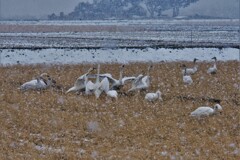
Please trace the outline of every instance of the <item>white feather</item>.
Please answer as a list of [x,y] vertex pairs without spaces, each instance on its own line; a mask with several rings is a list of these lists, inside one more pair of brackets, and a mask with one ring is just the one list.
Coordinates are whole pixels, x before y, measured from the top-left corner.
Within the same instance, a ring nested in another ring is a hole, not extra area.
[[156,99],[162,100],[161,93],[158,89],[158,91],[154,93],[147,93],[145,96],[145,100],[152,102],[158,100]]
[[190,116],[196,117],[207,116],[212,115],[220,111],[222,111],[222,107],[218,104],[215,104],[213,108],[206,106],[202,106],[196,109],[195,111],[191,112]]

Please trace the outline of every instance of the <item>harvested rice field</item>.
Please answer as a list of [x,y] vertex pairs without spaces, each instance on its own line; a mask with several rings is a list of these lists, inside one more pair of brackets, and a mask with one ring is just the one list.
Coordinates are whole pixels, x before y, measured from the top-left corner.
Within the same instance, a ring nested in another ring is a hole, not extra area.
[[[144,98],[146,92],[119,95],[117,100],[109,99],[103,93],[98,100],[94,95],[87,95],[71,93],[65,93],[74,83],[77,78],[88,70],[91,64],[71,65],[35,65],[27,66],[17,65],[0,67],[0,106],[0,142],[1,146],[0,153],[0,159],[115,159],[132,159],[169,159],[173,160],[202,159],[209,159],[236,160],[240,159],[240,80],[239,61],[219,61],[217,64],[218,70],[216,75],[210,75],[205,71],[213,64],[206,62],[200,62],[198,72],[192,76],[193,84],[188,86],[183,85],[180,65],[185,64],[192,67],[192,62],[170,62],[154,63],[151,74],[151,85],[148,92],[154,92],[160,88],[163,101],[147,102]],[[21,84],[34,78],[44,72],[48,73],[56,80],[58,87],[42,91],[30,91],[22,92],[17,89]],[[199,119],[190,117],[190,113],[200,106],[208,105],[213,106],[219,99],[223,108],[223,113]],[[145,63],[131,63],[125,65],[124,76],[137,76],[142,70],[146,71],[149,64]],[[101,64],[101,73],[110,73],[115,77],[119,77],[119,64]],[[123,87],[122,93],[128,90],[131,84]]]

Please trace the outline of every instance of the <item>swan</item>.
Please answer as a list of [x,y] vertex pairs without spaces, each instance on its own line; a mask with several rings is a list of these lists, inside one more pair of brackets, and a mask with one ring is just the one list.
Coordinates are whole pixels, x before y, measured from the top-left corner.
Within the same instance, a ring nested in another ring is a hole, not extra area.
[[95,97],[98,99],[103,91],[104,93],[105,91],[106,95],[109,90],[109,84],[110,84],[107,78],[105,77],[102,81],[96,84],[96,87],[94,91]]
[[[123,64],[120,68],[120,74],[119,79],[117,79],[113,78],[111,74],[107,73],[103,74],[99,74],[99,79],[103,79],[103,78],[107,77],[109,81],[111,84],[110,90],[111,89],[116,90],[120,90],[128,80],[129,81],[135,80],[136,77],[123,77],[123,72],[124,66]],[[95,78],[98,76],[96,75],[90,75],[91,78]]]
[[184,74],[186,72],[186,74],[189,75],[196,73],[198,69],[198,64],[197,66],[196,61],[199,59],[195,58],[194,57],[193,64],[194,62],[194,67],[192,68],[186,68],[186,71],[185,70],[185,69],[182,70],[182,74]]
[[137,77],[124,77],[123,79],[123,71],[125,66],[123,65],[121,65],[120,70],[120,72],[119,79],[116,79],[111,76],[111,74],[101,74],[100,77],[107,77],[109,81],[111,84],[111,85],[110,89],[113,90],[119,90],[124,86],[125,82],[130,81],[135,79]]
[[191,112],[190,116],[196,117],[207,116],[215,114],[222,111],[222,106],[221,108],[220,104],[215,104],[213,108],[207,106],[203,106],[196,109],[195,111]]
[[148,68],[147,73],[147,75],[145,76],[141,74],[137,77],[135,79],[132,83],[132,88],[127,91],[128,92],[130,92],[138,90],[147,90],[145,89],[149,88],[150,84],[150,71],[153,67],[151,64]]
[[186,70],[187,69],[185,64],[184,66],[183,64],[184,69],[185,73],[184,71],[183,80],[184,84],[189,85],[190,85],[194,82],[193,81],[190,75],[187,75]]
[[104,77],[106,78],[103,78],[100,82],[100,64],[98,64],[97,70],[97,74],[96,81],[94,84],[92,81],[88,81],[86,84],[85,93],[89,95],[90,94],[94,93],[96,98],[98,99],[103,91],[104,91],[106,94],[108,90],[109,92],[109,83],[108,78]]
[[160,90],[158,90],[154,93],[147,93],[145,96],[145,100],[152,102],[157,100],[158,99],[162,101],[162,96],[161,98],[162,92],[161,94]]
[[217,58],[215,57],[211,58],[214,59],[214,65],[212,67],[208,68],[207,73],[212,74],[216,74],[217,73],[217,69],[216,64]]
[[88,72],[78,78],[75,82],[73,87],[70,88],[66,93],[79,91],[83,89],[85,89],[87,81],[87,78],[88,74],[94,70],[96,69],[93,67],[92,67],[87,71]]
[[[55,83],[57,83],[46,73],[42,73],[40,76],[33,80],[27,82],[21,85],[19,89],[22,91],[30,90],[45,89],[46,89]],[[47,78],[46,80],[44,77],[45,75]]]
[[117,101],[118,97],[118,94],[116,90],[110,90],[108,91],[107,92],[107,96],[113,98],[115,98]]

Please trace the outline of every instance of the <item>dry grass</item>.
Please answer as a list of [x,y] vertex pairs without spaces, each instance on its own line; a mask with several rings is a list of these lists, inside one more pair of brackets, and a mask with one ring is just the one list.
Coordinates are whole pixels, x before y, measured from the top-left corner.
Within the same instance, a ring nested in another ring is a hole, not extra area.
[[[72,94],[66,94],[56,90],[20,92],[16,89],[24,82],[43,72],[47,72],[52,75],[65,91],[73,84],[76,78],[88,69],[91,65],[75,65],[53,66],[38,65],[34,66],[13,66],[0,68],[0,105],[0,127],[1,131],[0,138],[0,159],[123,159],[236,159],[240,159],[240,93],[239,88],[240,82],[239,61],[218,62],[219,72],[215,75],[207,75],[206,70],[210,63],[200,63],[199,72],[193,76],[194,84],[187,87],[182,84],[182,77],[180,71],[180,63],[162,63],[154,64],[154,69],[152,75],[152,85],[150,90],[155,92],[159,87],[163,94],[163,102],[149,103],[144,100],[144,94],[139,94],[119,97],[118,101],[107,100],[104,95],[97,101],[94,96],[88,96]],[[200,121],[189,117],[189,113],[201,105],[214,105],[210,102],[201,100],[201,96],[220,99],[223,107],[223,114],[205,118]],[[125,75],[133,75],[147,69],[147,64],[138,63],[126,65]],[[107,71],[118,77],[119,64],[101,64],[102,73]],[[188,96],[196,98],[192,100],[183,100],[178,96]]]

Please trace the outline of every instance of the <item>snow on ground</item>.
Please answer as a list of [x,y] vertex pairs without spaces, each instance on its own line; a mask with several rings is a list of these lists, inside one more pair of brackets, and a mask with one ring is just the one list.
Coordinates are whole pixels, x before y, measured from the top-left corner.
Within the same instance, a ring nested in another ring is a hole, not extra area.
[[222,61],[235,60],[239,60],[239,49],[233,48],[226,48],[222,49],[214,48],[195,48],[173,49],[161,48],[159,49],[147,48],[145,49],[89,49],[77,49],[73,50],[71,49],[52,49],[32,50],[28,50],[24,49],[20,50],[14,49],[4,49],[0,50],[0,64],[4,66],[7,65],[24,64],[22,65],[31,64],[36,64],[40,63],[51,64],[70,64],[91,63],[95,63],[99,62],[104,63],[119,63],[142,62],[146,62],[150,61],[154,62],[169,61],[167,62],[178,61],[192,61],[195,57],[203,61],[211,61],[212,57],[216,56],[218,60]]

